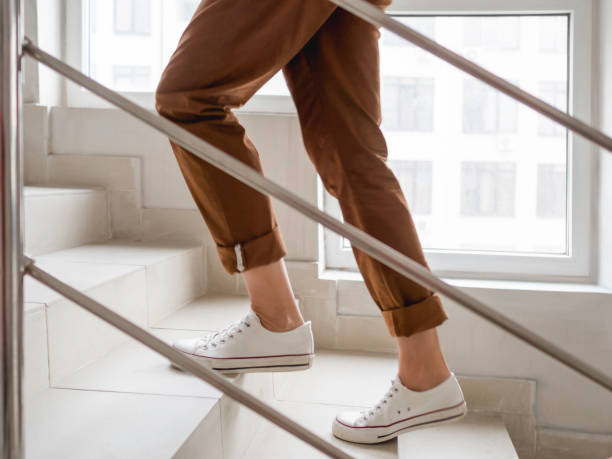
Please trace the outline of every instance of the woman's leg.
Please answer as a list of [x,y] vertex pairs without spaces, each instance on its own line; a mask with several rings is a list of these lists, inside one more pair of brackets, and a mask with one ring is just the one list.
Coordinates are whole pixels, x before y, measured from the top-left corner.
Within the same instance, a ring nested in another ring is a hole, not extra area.
[[[203,0],[181,38],[177,48],[164,71],[156,92],[156,109],[162,115],[261,172],[260,158],[253,144],[231,110],[242,105],[270,78],[298,52],[332,13],[336,6],[326,0]],[[229,273],[243,272],[253,308],[266,328],[277,331],[295,328],[303,323],[291,289],[283,259],[286,249],[269,199],[171,142],[172,147],[189,189],[214,239],[224,269]]]
[[[284,68],[284,73],[296,104],[307,151],[329,192],[338,199],[345,221],[362,229],[423,265],[427,266],[414,224],[398,181],[386,163],[387,155],[386,143],[379,127],[381,121],[378,42],[380,34],[375,27],[338,8],[311,40]],[[447,319],[439,296],[401,275],[353,247],[358,266],[371,295],[381,310],[390,333],[398,338],[400,353],[400,378],[408,387],[421,388],[432,387],[449,375],[437,338],[435,328]]]
[[[241,106],[297,53],[333,12],[335,6],[326,0],[203,0],[180,39],[178,46],[163,73],[156,92],[156,108],[159,113],[258,171],[262,171],[258,152],[231,110]],[[219,256],[227,273],[241,272],[277,261],[286,255],[286,249],[273,212],[270,199],[171,142],[172,147],[189,189],[216,243]]]

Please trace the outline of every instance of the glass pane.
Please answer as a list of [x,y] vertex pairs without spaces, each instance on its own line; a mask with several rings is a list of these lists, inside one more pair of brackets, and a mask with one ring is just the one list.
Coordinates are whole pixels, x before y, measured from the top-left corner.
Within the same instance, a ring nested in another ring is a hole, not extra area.
[[90,44],[89,55],[91,76],[105,85],[121,91],[154,91],[162,71],[176,46],[181,35],[200,1],[196,0],[89,0],[90,14]]
[[[566,174],[567,140],[566,131],[508,97],[436,58],[427,58],[425,51],[391,38],[392,33],[383,29],[380,43],[381,59],[383,129],[389,150],[389,164],[426,162],[431,169],[431,182],[417,180],[411,175],[392,166],[401,184],[410,207],[424,247],[428,249],[538,253],[566,253]],[[567,108],[568,17],[564,15],[523,16],[470,16],[402,17],[398,19],[410,26],[421,30],[428,29],[437,41],[563,110]],[[423,208],[423,194],[430,194],[429,203]]]

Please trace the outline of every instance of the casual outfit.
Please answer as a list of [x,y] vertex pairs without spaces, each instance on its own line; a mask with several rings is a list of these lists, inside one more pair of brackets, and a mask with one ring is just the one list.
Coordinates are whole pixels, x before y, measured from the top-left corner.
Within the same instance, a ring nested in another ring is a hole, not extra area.
[[[325,0],[204,0],[199,4],[164,72],[156,92],[156,109],[161,115],[262,173],[258,152],[231,109],[244,105],[268,79],[282,70],[296,107],[306,150],[329,193],[338,199],[345,220],[428,268],[405,198],[398,182],[387,163],[387,147],[380,126],[381,121],[378,28]],[[287,253],[269,198],[170,142],[189,189],[215,241],[220,260],[228,273],[240,272],[282,259]],[[175,347],[205,364],[222,372],[281,371],[309,368],[314,353],[310,323],[289,332],[277,333],[266,330],[252,311],[245,319],[210,337],[176,342]],[[380,309],[391,336],[408,336],[440,325],[447,319],[440,297],[353,247],[353,253],[371,296]],[[385,401],[385,409],[364,418],[342,413],[334,423],[334,434],[349,441],[381,442],[413,426],[458,415],[463,398],[454,377],[439,390],[435,388],[420,397],[394,383],[393,401],[400,400],[401,406]],[[384,11],[392,0],[368,0]],[[412,413],[404,412],[406,402]]]
[[[296,107],[306,150],[326,188],[338,200],[345,220],[427,267],[415,227],[399,183],[387,163],[387,147],[379,126],[381,121],[378,40],[381,34],[376,27],[325,0],[204,0],[198,7],[161,77],[156,93],[156,108],[160,114],[262,173],[260,159],[255,147],[231,110],[244,104],[274,74],[282,70]],[[280,260],[287,252],[269,198],[247,186],[175,144],[171,143],[183,175],[215,241],[220,259],[229,274]],[[407,336],[439,325],[447,319],[440,297],[353,247],[356,260],[370,294],[380,309],[391,336]],[[390,0],[371,1],[382,10],[390,4]]]

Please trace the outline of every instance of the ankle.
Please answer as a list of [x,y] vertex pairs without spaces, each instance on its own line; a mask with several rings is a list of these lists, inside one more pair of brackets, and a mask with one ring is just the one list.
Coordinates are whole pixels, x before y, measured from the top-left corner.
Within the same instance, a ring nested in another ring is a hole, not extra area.
[[449,369],[445,367],[446,368],[425,368],[418,370],[411,369],[413,370],[400,369],[398,376],[402,385],[411,390],[419,392],[429,390],[434,388],[448,379],[451,374]]
[[304,321],[299,312],[292,314],[290,308],[285,308],[271,312],[269,311],[262,311],[252,306],[252,308],[258,317],[262,326],[266,329],[273,332],[285,332],[290,331],[304,324]]

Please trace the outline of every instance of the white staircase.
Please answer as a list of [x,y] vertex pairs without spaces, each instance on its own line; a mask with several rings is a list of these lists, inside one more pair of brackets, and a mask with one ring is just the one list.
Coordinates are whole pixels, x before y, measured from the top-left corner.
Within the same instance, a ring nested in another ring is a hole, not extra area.
[[[168,361],[32,279],[26,279],[25,291],[26,458],[278,458],[321,457],[314,449],[267,422],[198,379],[171,367]],[[83,291],[167,341],[207,333],[243,316],[249,305],[247,296],[207,293],[206,248],[192,244],[157,244],[111,240],[106,193],[104,189],[27,187],[26,192],[26,252],[35,256],[37,263],[66,282]],[[366,446],[343,442],[331,436],[330,425],[336,411],[345,407],[366,407],[379,399],[397,369],[394,355],[318,350],[313,368],[306,372],[249,374],[231,378],[240,386],[262,398],[354,456],[385,458],[518,458],[501,418],[476,414],[483,402],[478,379],[460,379],[473,414],[450,426],[414,431],[384,445]]]

